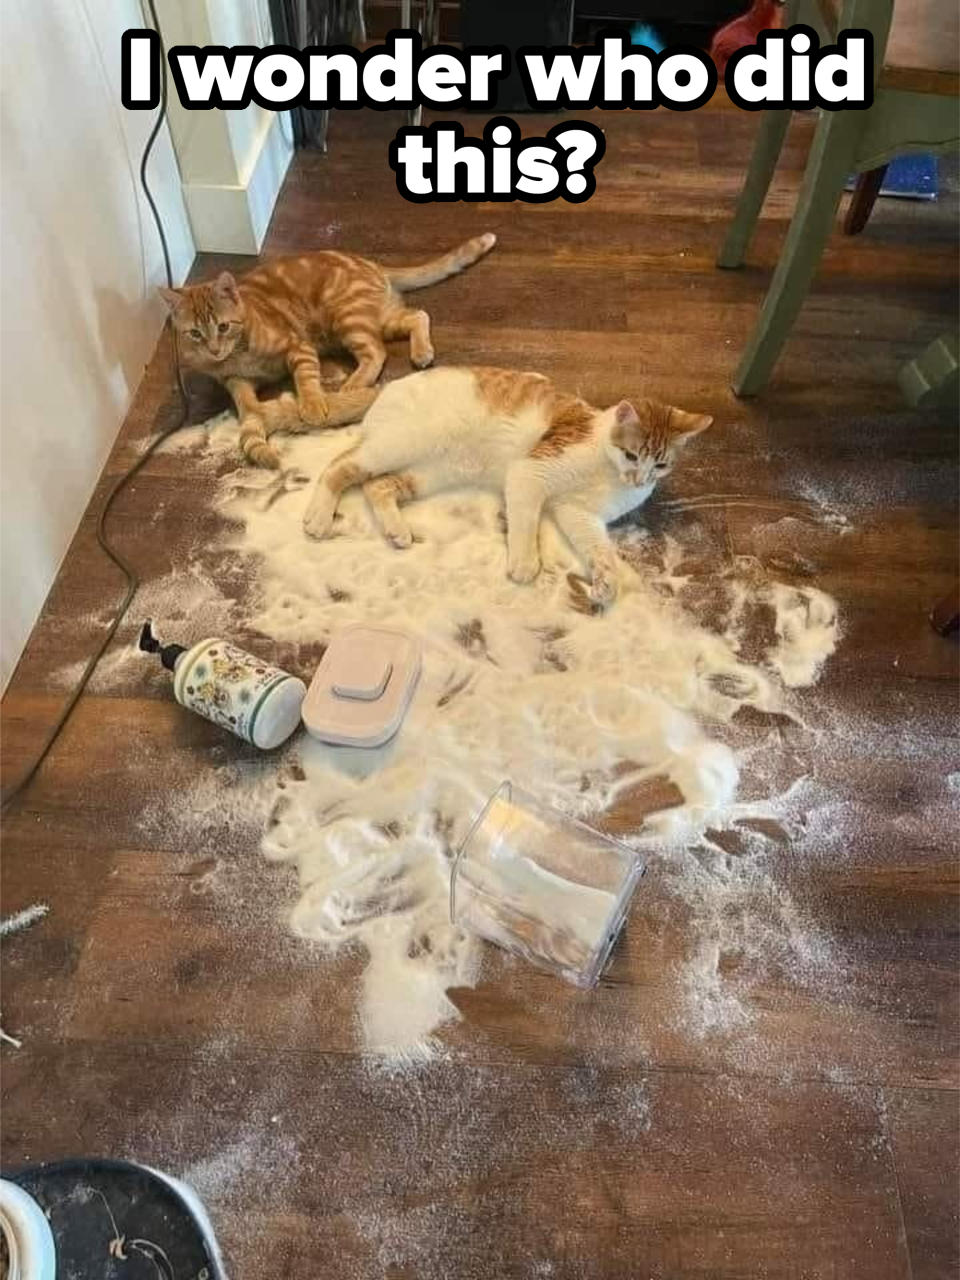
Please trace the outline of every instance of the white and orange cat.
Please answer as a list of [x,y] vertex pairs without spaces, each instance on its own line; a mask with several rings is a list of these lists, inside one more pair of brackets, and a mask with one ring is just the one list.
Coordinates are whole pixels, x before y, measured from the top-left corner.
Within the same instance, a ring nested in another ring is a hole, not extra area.
[[364,417],[361,442],[334,459],[319,479],[304,521],[306,532],[317,539],[329,535],[341,494],[349,487],[361,485],[386,536],[399,548],[410,547],[413,535],[400,509],[401,503],[446,489],[468,486],[492,489],[505,496],[509,576],[516,582],[531,582],[540,571],[539,532],[541,513],[548,512],[590,570],[592,601],[602,608],[616,599],[619,578],[616,555],[605,526],[643,503],[690,439],[711,426],[712,418],[646,399],[600,409],[557,389],[547,377],[534,373],[482,368],[438,368],[404,377],[387,385]]

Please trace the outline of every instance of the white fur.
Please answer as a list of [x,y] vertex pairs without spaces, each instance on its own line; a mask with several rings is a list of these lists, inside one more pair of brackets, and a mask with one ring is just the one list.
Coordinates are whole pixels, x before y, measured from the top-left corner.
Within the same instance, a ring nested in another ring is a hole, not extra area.
[[[508,527],[508,564],[510,576],[520,582],[530,581],[539,573],[538,529],[545,508],[590,568],[595,601],[604,606],[616,596],[619,573],[615,556],[604,527],[644,502],[655,487],[648,459],[626,466],[622,454],[609,443],[617,409],[596,410],[594,437],[551,457],[529,457],[550,423],[541,405],[532,405],[511,413],[493,413],[480,394],[471,370],[440,368],[416,373],[388,384],[364,418],[361,443],[338,458],[320,479],[304,520],[307,533],[316,538],[330,534],[339,496],[326,480],[345,459],[373,478],[399,473],[411,479],[420,498],[444,489],[467,487],[491,489],[505,495]],[[398,547],[409,546],[412,536],[396,506],[370,486],[367,491],[388,536]]]
[[378,475],[398,470],[418,474],[423,470],[436,482],[424,485],[421,492],[465,486],[491,488],[503,492],[508,464],[533,449],[545,429],[542,414],[531,408],[510,416],[495,416],[478,394],[474,376],[468,370],[440,368],[410,375],[388,384],[366,415],[362,427],[363,442],[359,451],[365,468]]

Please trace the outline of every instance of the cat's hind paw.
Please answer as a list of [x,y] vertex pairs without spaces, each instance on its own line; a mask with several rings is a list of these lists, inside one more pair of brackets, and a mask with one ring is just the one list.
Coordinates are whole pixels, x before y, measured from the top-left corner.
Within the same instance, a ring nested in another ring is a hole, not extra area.
[[262,416],[250,414],[242,418],[239,425],[239,439],[240,449],[245,459],[253,465],[271,469],[279,469],[281,464],[280,456],[277,450],[267,442],[268,428]]
[[268,469],[279,470],[281,465],[281,457],[276,448],[265,440],[255,438],[242,441],[242,451],[245,459],[253,465]]
[[319,540],[329,537],[333,527],[335,512],[335,506],[326,493],[321,493],[312,500],[304,516],[303,527],[308,537]]
[[247,457],[253,464],[268,469],[279,470],[281,466],[281,456],[275,447],[266,442],[248,450]]

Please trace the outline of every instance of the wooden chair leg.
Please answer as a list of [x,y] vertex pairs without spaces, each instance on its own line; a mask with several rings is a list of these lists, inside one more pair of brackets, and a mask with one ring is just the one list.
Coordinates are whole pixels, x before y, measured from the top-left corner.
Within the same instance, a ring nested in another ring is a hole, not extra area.
[[888,166],[885,165],[859,175],[843,223],[843,233],[850,236],[859,234],[866,226],[876,200],[880,192]]
[[824,112],[818,124],[797,206],[764,304],[733,381],[733,390],[742,397],[756,394],[766,383],[799,311],[831,231],[846,180],[854,166],[858,140],[863,127],[863,112]]
[[729,227],[725,241],[719,255],[717,265],[722,268],[733,269],[742,265],[776,167],[790,120],[791,114],[788,110],[770,110],[762,114],[757,138],[734,217]]

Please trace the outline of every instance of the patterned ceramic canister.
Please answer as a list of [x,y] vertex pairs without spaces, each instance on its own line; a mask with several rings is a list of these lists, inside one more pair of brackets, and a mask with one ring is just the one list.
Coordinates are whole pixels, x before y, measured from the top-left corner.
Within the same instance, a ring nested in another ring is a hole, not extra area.
[[174,694],[179,703],[260,748],[271,749],[287,739],[300,722],[300,709],[306,690],[302,681],[221,639],[211,638],[198,643],[177,658],[174,679]]

